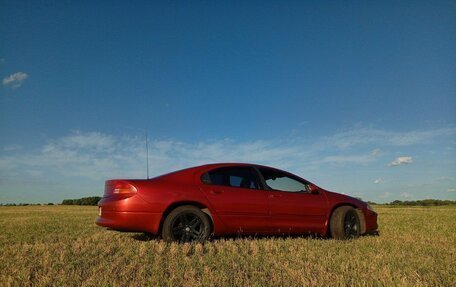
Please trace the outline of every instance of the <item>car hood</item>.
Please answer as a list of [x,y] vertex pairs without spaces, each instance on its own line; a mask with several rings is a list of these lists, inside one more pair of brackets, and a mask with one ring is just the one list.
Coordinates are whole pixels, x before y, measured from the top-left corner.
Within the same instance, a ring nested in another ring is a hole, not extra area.
[[348,195],[342,194],[336,192],[324,190],[329,201],[333,203],[340,203],[338,202],[350,203],[360,208],[364,207],[368,204],[362,200]]

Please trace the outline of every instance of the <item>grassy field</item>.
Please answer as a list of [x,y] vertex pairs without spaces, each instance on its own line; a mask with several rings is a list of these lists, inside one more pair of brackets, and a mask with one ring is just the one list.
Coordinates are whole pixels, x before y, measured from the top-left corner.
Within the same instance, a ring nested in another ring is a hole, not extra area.
[[369,236],[350,241],[341,241],[307,238],[266,238],[218,239],[204,245],[184,244],[168,244],[140,233],[122,233],[97,227],[94,223],[97,212],[96,207],[60,206],[26,206],[22,207],[0,207],[0,286],[50,286],[201,286],[316,286],[456,286],[456,207],[406,208],[396,208],[378,207],[381,236]]

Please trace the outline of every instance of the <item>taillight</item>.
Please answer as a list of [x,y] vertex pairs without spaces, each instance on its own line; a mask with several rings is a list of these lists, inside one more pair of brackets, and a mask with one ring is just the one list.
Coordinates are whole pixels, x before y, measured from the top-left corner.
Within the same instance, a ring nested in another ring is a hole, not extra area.
[[111,180],[106,182],[105,189],[105,196],[114,195],[124,196],[127,197],[132,196],[137,193],[137,190],[135,186],[131,184],[126,181],[118,180]]

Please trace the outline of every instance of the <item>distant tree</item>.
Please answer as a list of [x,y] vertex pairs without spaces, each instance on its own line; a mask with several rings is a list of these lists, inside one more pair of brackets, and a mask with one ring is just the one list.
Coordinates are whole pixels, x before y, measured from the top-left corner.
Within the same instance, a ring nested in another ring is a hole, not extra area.
[[65,199],[62,201],[62,205],[73,205],[73,199]]
[[395,200],[391,202],[386,204],[386,205],[399,206],[435,206],[452,205],[456,205],[456,201],[447,200],[429,199],[425,199],[423,200],[409,201],[405,201]]
[[81,205],[92,206],[96,206],[101,199],[101,197],[97,196],[91,196],[93,197],[88,197],[77,199],[66,199],[62,201],[62,205]]

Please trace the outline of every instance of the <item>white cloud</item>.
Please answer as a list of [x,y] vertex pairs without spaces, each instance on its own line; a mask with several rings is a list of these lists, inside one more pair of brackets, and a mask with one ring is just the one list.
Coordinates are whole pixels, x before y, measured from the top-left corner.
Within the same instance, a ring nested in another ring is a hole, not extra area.
[[355,154],[345,154],[345,153],[341,155],[332,155],[324,157],[320,160],[315,161],[312,163],[317,164],[323,163],[338,164],[358,164],[365,165],[374,161],[379,154],[380,150],[379,149],[375,149],[370,152],[371,153]]
[[377,149],[372,150],[371,155],[375,157],[379,155],[380,153],[380,149],[376,148]]
[[39,170],[24,170],[24,173],[28,175],[28,176],[37,177],[41,177],[43,175],[43,171]]
[[115,143],[113,137],[111,136],[96,132],[89,132],[83,133],[79,131],[73,131],[69,136],[63,137],[57,141],[52,143],[51,145],[58,145],[70,149],[92,149],[98,151],[103,151],[108,152],[113,150]]
[[391,195],[391,193],[389,192],[385,192],[379,196],[381,198],[386,199],[384,198],[389,198]]
[[[343,192],[353,194],[361,190],[369,190],[369,186],[359,187],[352,183],[357,181],[357,176],[365,176],[371,183],[384,185],[385,181],[380,176],[381,168],[386,169],[385,165],[377,161],[385,154],[391,153],[385,145],[385,142],[351,146],[345,150],[321,138],[291,138],[293,139],[270,140],[236,141],[228,139],[208,140],[197,142],[185,142],[172,139],[156,140],[149,141],[150,175],[155,176],[178,169],[203,164],[217,162],[249,162],[274,166],[303,176],[311,180]],[[109,178],[146,178],[146,154],[144,136],[118,136],[95,132],[72,131],[67,135],[49,140],[33,150],[29,150],[27,146],[0,146],[0,189],[18,184],[21,189],[26,189],[23,185],[32,183],[44,189],[54,190],[55,194],[82,191],[86,185],[85,194],[90,194],[95,186],[101,186],[103,181]],[[409,156],[401,156],[393,160],[388,166],[397,166],[413,162],[413,158]],[[405,194],[400,195],[401,190],[393,194],[383,190],[375,195],[376,199],[391,199]],[[453,168],[434,176],[434,181],[440,180],[446,181],[455,179],[447,176],[452,174]],[[337,171],[331,170],[332,165],[337,165]],[[439,190],[445,190],[450,186],[446,185]],[[342,189],[344,180],[348,184]]]
[[6,86],[10,86],[14,89],[20,87],[23,83],[28,77],[28,74],[27,74],[23,72],[18,72],[13,74],[12,74],[4,78],[2,83]]
[[389,163],[389,166],[397,166],[401,165],[408,164],[412,163],[413,161],[412,157],[406,156],[402,156],[404,157],[397,157],[396,159]]
[[[96,180],[100,180],[112,177],[145,177],[146,155],[144,138],[138,137],[117,137],[95,132],[85,132],[75,131],[68,135],[48,142],[36,153],[24,152],[6,155],[0,158],[0,174],[20,177],[21,170],[44,170],[53,176],[74,177],[83,177]],[[192,144],[173,140],[150,140],[149,145],[149,163],[151,176],[190,166],[214,162],[250,162],[267,164],[283,168],[298,167],[303,163],[308,161],[309,153],[300,146],[273,143],[264,141],[236,142],[231,140],[205,141]]]
[[454,177],[444,176],[442,176],[436,179],[438,181],[454,181]]
[[409,199],[414,197],[413,196],[413,195],[409,193],[405,192],[402,192],[400,195],[400,197]]
[[11,151],[15,151],[20,149],[23,147],[20,145],[15,144],[11,145],[7,145],[3,147],[3,151],[9,152]]
[[[111,177],[132,178],[145,178],[146,162],[145,142],[143,137],[114,136],[96,132],[89,132],[73,131],[69,135],[48,141],[36,152],[25,152],[7,153],[0,157],[0,174],[19,178],[23,170],[43,170],[45,174],[51,174],[55,177],[80,177],[100,181]],[[369,151],[360,155],[333,155],[318,159],[321,155],[321,147],[315,148],[311,142],[266,141],[262,140],[239,142],[228,139],[190,143],[170,139],[166,140],[150,140],[149,145],[149,159],[150,175],[154,176],[178,169],[196,165],[218,162],[249,162],[273,166],[303,175],[322,164],[367,164],[374,159]]]
[[450,127],[448,128],[441,128],[424,131],[416,131],[402,132],[388,131],[371,128],[360,128],[343,131],[325,138],[325,140],[328,145],[332,145],[342,149],[346,149],[355,146],[376,144],[374,145],[404,146],[427,143],[430,141],[439,137],[452,136],[456,135],[456,127]]
[[446,190],[448,191],[446,192],[456,192],[456,188],[450,188]]
[[333,155],[324,157],[322,160],[316,161],[313,163],[326,163],[341,164],[345,164],[349,163],[354,164],[366,164],[373,161],[374,159],[373,157],[368,154],[366,155],[367,154],[363,155]]
[[[171,139],[163,140],[150,140],[149,145],[150,171],[151,176],[181,168],[213,162],[249,162],[269,165],[305,175],[311,173],[319,177],[318,168],[322,165],[347,165],[351,168],[355,165],[368,165],[379,159],[380,148],[368,147],[356,148],[356,150],[341,150],[334,147],[333,142],[329,143],[324,139],[263,140],[247,141],[242,142],[224,139],[191,143]],[[91,179],[100,180],[112,177],[145,177],[145,143],[143,137],[115,136],[97,132],[72,131],[69,135],[50,140],[35,151],[3,149],[4,154],[0,156],[0,174],[6,178],[13,177],[20,178],[22,171],[27,170],[31,171],[42,170],[44,175],[50,174],[66,177],[83,177]],[[395,166],[412,162],[412,157],[398,157],[388,165]],[[374,180],[375,184],[382,183],[382,179],[378,178]]]

